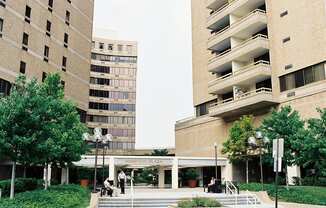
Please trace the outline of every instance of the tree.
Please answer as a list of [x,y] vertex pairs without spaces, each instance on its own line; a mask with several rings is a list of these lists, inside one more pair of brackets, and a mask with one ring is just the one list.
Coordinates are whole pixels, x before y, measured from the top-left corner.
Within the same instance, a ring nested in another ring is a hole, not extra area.
[[[303,141],[307,132],[304,127],[305,123],[300,117],[298,111],[294,110],[289,106],[284,106],[286,107],[281,107],[280,111],[273,110],[270,116],[266,117],[263,121],[261,127],[260,127],[264,133],[264,135],[272,141],[275,139],[284,138],[284,155],[282,161],[285,167],[297,164],[296,156],[300,150],[297,147],[296,143],[299,141]],[[272,154],[266,154],[264,158],[265,162],[271,166],[273,165],[273,161]],[[268,146],[268,152],[272,153],[272,142],[270,142]],[[287,169],[286,172],[286,181],[288,185]]]
[[295,144],[297,149],[301,149],[296,153],[297,158],[297,162],[304,167],[312,167],[315,171],[315,180],[318,180],[318,177],[326,177],[326,130],[325,132],[326,126],[326,109],[317,109],[320,115],[320,118],[312,118],[308,120],[308,136],[306,136],[304,140],[298,140]]
[[249,144],[248,143],[248,138],[255,135],[255,129],[253,125],[253,116],[243,116],[239,120],[234,122],[232,126],[229,130],[229,136],[227,140],[223,145],[222,153],[227,154],[228,158],[232,163],[237,162],[242,162],[242,161],[246,162],[246,180],[248,184],[248,162],[250,158],[250,155],[248,155]]
[[154,149],[151,154],[151,156],[168,156],[169,153],[167,149]]

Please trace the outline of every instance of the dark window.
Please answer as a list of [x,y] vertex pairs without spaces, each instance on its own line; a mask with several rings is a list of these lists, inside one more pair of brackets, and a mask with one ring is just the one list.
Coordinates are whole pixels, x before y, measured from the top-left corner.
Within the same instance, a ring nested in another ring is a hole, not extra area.
[[3,19],[0,18],[0,39],[2,37],[3,27]]
[[104,129],[103,127],[102,131],[102,135],[104,135],[108,134],[108,129]]
[[61,85],[64,90],[65,87],[65,81],[61,80]]
[[86,123],[86,119],[87,115],[86,111],[85,111],[81,109],[77,108],[78,113],[80,117],[80,121],[83,123]]
[[196,109],[196,116],[199,117],[205,115],[209,114],[208,113],[208,110],[211,105],[217,101],[218,100],[213,100],[202,104],[195,107]]
[[66,47],[67,49],[68,45],[69,35],[66,33],[64,35],[64,47]]
[[0,78],[0,96],[8,96],[10,93],[11,86],[10,82],[7,81]]
[[28,50],[28,45],[29,35],[25,33],[23,33],[23,37],[22,44],[23,44],[22,49],[26,51]]
[[64,56],[63,55],[62,62],[62,70],[65,71],[66,71],[67,62],[67,58]]
[[42,82],[44,82],[47,76],[47,74],[48,73],[42,72]]
[[295,87],[297,88],[303,86],[304,86],[305,82],[304,84],[304,75],[303,70],[302,70],[295,72],[294,77],[295,75]]
[[46,35],[50,36],[51,29],[51,25],[52,25],[50,21],[47,20],[46,27]]
[[48,3],[48,9],[51,13],[53,10],[53,0],[49,0]]
[[49,48],[50,47],[46,46],[44,48],[44,61],[48,62],[49,58]]
[[272,87],[271,79],[269,79],[256,83],[256,89],[266,88],[271,89]]
[[281,13],[280,16],[280,17],[284,17],[284,16],[288,15],[288,11],[285,11]]
[[68,11],[66,11],[65,22],[68,26],[70,23],[70,12]]
[[25,74],[26,70],[26,63],[22,61],[20,63],[20,73]]
[[67,2],[71,4],[71,0],[67,0]]
[[91,71],[93,72],[104,73],[108,73],[109,75],[110,71],[110,67],[106,66],[103,66],[91,65]]
[[5,7],[6,7],[6,0],[2,0],[1,2],[0,0],[0,6]]
[[287,37],[283,39],[283,43],[289,42],[291,39],[290,37]]
[[99,43],[99,49],[104,49],[104,43]]
[[113,44],[108,44],[108,50],[113,50]]
[[103,85],[107,85],[109,86],[111,82],[110,83],[110,79],[98,78],[91,77],[90,79],[90,83],[93,84]]
[[293,68],[293,66],[294,65],[290,64],[285,66],[285,70],[287,70]]
[[31,13],[31,8],[27,5],[26,4],[25,13],[25,21],[29,23],[30,23]]

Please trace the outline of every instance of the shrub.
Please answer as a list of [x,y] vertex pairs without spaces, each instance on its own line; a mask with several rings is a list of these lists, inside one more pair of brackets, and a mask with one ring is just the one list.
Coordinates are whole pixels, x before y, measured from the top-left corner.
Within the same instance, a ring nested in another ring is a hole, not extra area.
[[60,185],[58,186],[52,186],[47,190],[38,190],[17,194],[14,200],[5,199],[0,201],[0,208],[45,208],[43,207],[50,208],[86,208],[89,203],[89,191],[86,189],[76,185]]
[[321,178],[311,177],[306,177],[302,179],[301,178],[301,182],[303,186],[326,186],[326,178],[320,177]]
[[[18,193],[27,191],[31,191],[43,187],[43,181],[42,179],[26,178],[17,178],[15,181],[15,193]],[[2,196],[7,197],[5,196],[9,196],[10,192],[10,187],[11,181],[9,180],[1,180],[0,183],[0,188],[2,191]]]
[[197,171],[195,171],[197,170],[193,168],[189,168],[189,170],[188,168],[184,174],[184,179],[187,180],[196,180],[199,175]]
[[219,202],[212,198],[204,198],[198,197],[190,200],[185,200],[178,203],[178,207],[181,208],[201,207],[221,207],[221,204]]

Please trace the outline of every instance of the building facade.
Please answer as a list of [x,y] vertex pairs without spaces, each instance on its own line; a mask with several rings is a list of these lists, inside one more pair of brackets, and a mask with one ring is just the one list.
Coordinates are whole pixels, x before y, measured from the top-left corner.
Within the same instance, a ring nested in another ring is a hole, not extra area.
[[89,107],[87,119],[88,128],[93,129],[100,126],[103,135],[110,134],[114,137],[110,145],[109,151],[113,151],[117,154],[128,154],[128,151],[132,152],[135,148],[135,136],[136,114],[136,87],[137,65],[137,43],[130,41],[123,41],[94,38],[92,50],[91,71],[89,97]]
[[[241,115],[250,114],[255,116],[255,122],[257,126],[273,107],[278,108],[285,105],[291,105],[294,109],[299,111],[303,118],[309,118],[317,116],[316,107],[325,108],[326,104],[325,64],[326,60],[326,3],[322,0],[280,1],[265,0],[192,0],[193,68],[193,100],[195,111],[194,117],[178,121],[175,126],[176,136],[176,156],[214,156],[214,145],[216,141],[219,156],[224,157],[221,153],[222,145],[228,137],[228,131],[234,120],[238,119]],[[232,166],[226,177],[231,180],[238,174]]]
[[65,95],[67,99],[70,99],[77,104],[82,121],[86,122],[86,114],[88,107],[89,73],[94,1],[88,0],[81,2],[77,0],[46,0],[42,1],[38,0],[18,0],[12,1],[0,0],[0,93],[5,95],[9,94],[11,85],[19,74],[25,74],[27,78],[36,78],[41,81],[45,78],[47,74],[56,72],[60,73],[65,89]]

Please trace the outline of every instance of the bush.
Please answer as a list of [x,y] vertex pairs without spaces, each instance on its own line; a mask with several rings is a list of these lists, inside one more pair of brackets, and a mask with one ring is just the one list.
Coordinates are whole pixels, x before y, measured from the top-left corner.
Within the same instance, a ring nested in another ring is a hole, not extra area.
[[204,198],[198,197],[190,200],[185,200],[178,203],[178,207],[181,208],[201,207],[221,207],[221,204],[219,202],[212,198]]
[[[43,187],[43,181],[42,179],[26,178],[17,178],[15,181],[15,193],[18,193],[27,191],[31,191]],[[10,188],[11,180],[1,180],[0,183],[0,188],[2,191],[2,196],[6,197],[10,195]]]
[[320,177],[321,178],[311,177],[306,177],[302,179],[301,180],[301,184],[304,186],[326,186],[326,178]]
[[0,201],[0,208],[46,208],[85,208],[89,205],[89,201],[90,195],[88,190],[79,186],[75,185],[60,185],[58,186],[52,186],[47,190],[38,190],[17,194],[14,200],[6,199]]
[[197,171],[195,170],[197,169],[191,168],[190,168],[186,170],[184,174],[184,179],[187,180],[195,180],[197,179],[199,175]]

